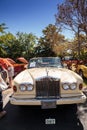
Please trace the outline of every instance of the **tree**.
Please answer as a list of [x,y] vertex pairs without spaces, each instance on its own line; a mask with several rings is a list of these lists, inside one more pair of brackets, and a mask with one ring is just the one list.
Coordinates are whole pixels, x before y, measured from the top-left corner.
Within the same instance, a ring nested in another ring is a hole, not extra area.
[[59,5],[58,4],[58,9],[57,7],[58,11],[56,15],[55,14],[56,18],[56,23],[59,27],[60,24],[60,26],[65,28],[70,29],[76,33],[74,34],[78,34],[78,54],[80,57],[80,48],[81,50],[80,46],[81,48],[80,43],[79,36],[81,32],[84,32],[86,35],[87,37],[87,0],[65,0],[65,2]]
[[39,40],[39,45],[38,45],[36,50],[37,50],[38,55],[45,56],[53,56],[57,55],[56,49],[54,48],[57,48],[60,44],[64,42],[64,36],[60,34],[60,28],[58,28],[54,25],[50,24],[42,31],[43,33],[43,38],[42,36]]
[[27,34],[27,33],[20,32],[22,33],[19,32],[15,35],[17,35],[17,39],[20,44],[23,48],[21,55],[22,56],[23,56],[27,59],[28,59],[34,56],[34,49],[37,42],[37,37],[31,33]]
[[0,33],[4,33],[5,31],[3,30],[7,29],[6,25],[7,24],[3,23],[1,24],[0,25]]
[[0,57],[9,57],[10,53],[12,56],[12,51],[9,51],[12,46],[12,42],[13,44],[15,39],[16,39],[14,35],[10,33],[5,33],[5,34],[0,36]]
[[[4,30],[8,28],[6,26],[5,23],[2,23],[0,24],[0,34],[2,34],[6,32]],[[3,56],[3,54],[5,54],[6,53],[5,51],[2,44],[2,40],[0,39],[0,56]],[[0,38],[2,38],[0,37]],[[0,35],[1,36],[1,35]]]
[[[87,54],[87,40],[85,35],[84,34],[80,34],[79,36],[79,40],[81,44],[80,47],[81,45],[80,54],[80,59],[82,59],[86,58],[85,55],[86,54],[87,56],[86,52]],[[78,42],[78,35],[75,35],[75,36],[72,43],[73,43],[73,50],[72,48],[73,52],[75,52],[77,55]],[[71,46],[72,46],[72,45],[71,44]]]

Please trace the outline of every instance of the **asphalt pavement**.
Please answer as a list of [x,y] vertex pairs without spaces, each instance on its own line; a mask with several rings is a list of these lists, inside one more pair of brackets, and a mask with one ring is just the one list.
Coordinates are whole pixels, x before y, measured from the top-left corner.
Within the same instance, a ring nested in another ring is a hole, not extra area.
[[[77,109],[75,105],[69,105],[71,106],[66,105],[62,106],[58,106],[57,109],[52,109],[42,110],[41,107],[35,106],[36,107],[30,106],[19,106],[11,105],[9,101],[9,97],[13,92],[12,88],[3,91],[3,99],[4,103],[3,106],[6,111],[7,111],[7,115],[1,120],[0,121],[0,130],[87,130],[87,101],[86,103],[81,105],[78,107],[79,111],[77,114]],[[87,89],[84,92],[86,95],[87,93],[85,93]],[[51,122],[52,120],[53,122],[53,123]],[[50,124],[51,123],[53,124]]]

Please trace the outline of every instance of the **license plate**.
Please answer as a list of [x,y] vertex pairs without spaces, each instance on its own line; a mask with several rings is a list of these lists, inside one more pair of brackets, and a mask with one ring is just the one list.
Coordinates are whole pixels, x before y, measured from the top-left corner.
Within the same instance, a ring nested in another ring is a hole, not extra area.
[[41,103],[42,109],[47,109],[52,108],[56,108],[56,101],[42,101]]
[[50,119],[45,119],[45,124],[56,124],[56,120],[54,119],[52,119],[48,118]]

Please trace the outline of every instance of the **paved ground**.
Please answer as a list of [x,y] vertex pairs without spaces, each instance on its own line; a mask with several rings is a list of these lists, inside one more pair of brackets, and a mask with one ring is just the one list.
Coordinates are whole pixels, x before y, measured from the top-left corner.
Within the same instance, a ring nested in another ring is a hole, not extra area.
[[[59,106],[55,109],[41,109],[41,107],[25,106],[21,107],[12,105],[9,103],[8,103],[5,108],[6,112],[7,110],[7,115],[1,120],[0,121],[0,130],[84,130],[84,127],[79,119],[78,117],[77,119],[77,115],[76,111],[77,111],[76,107],[72,105],[70,106],[65,105],[63,106]],[[46,121],[50,119],[55,120],[55,123],[53,124],[47,124],[47,122]]]
[[[87,130],[87,99],[86,102],[83,104],[78,105],[78,118],[79,118],[81,122],[84,127],[84,130]],[[87,86],[86,89],[85,88],[84,92],[87,97]]]
[[[87,101],[83,104],[78,105],[78,109],[77,109],[71,105],[71,107],[63,106],[65,107],[58,106],[58,108],[57,109],[49,110],[41,110],[41,108],[39,107],[25,106],[21,108],[18,106],[11,105],[9,102],[9,97],[12,93],[12,89],[8,89],[4,91],[3,92],[4,106],[4,110],[5,108],[7,112],[7,116],[0,121],[0,130],[29,130],[27,129],[34,130],[67,130],[87,130]],[[47,125],[45,121],[47,120],[45,119],[55,119],[55,124],[51,125]],[[85,89],[84,93],[87,95],[87,91]]]

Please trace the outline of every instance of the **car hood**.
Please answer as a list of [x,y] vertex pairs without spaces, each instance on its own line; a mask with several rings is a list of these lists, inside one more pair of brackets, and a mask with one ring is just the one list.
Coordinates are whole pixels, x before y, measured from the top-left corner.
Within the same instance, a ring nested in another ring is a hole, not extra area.
[[49,76],[50,77],[57,78],[61,80],[61,82],[68,82],[72,83],[73,82],[77,82],[78,80],[82,82],[82,79],[79,75],[72,71],[64,68],[34,68],[30,69],[27,69],[22,72],[15,77],[14,80],[16,82],[20,84],[21,83],[26,83],[24,82],[32,83],[33,84],[35,80]]

